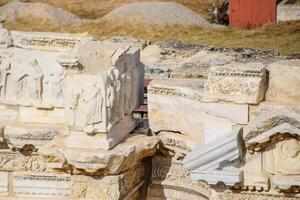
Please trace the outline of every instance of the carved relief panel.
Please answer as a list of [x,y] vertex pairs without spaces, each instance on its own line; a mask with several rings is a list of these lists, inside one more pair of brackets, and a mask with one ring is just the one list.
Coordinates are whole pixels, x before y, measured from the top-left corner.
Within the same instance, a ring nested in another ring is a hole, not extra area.
[[27,51],[20,49],[11,49],[0,51],[0,102],[15,105],[32,106],[45,108],[60,107],[64,107],[63,96],[63,87],[64,71],[63,69],[56,60],[56,59],[60,53],[54,52],[49,53],[38,51]]

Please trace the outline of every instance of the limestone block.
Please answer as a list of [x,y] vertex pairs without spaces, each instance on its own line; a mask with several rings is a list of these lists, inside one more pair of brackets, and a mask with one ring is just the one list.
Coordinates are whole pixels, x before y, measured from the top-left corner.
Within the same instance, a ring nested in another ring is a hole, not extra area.
[[3,49],[7,48],[12,45],[12,40],[10,34],[7,29],[5,29],[2,27],[0,27],[0,48],[5,48]]
[[76,48],[80,45],[93,40],[93,37],[87,37],[86,35],[80,34],[72,34],[52,33],[34,32],[30,32],[12,31],[11,34],[11,38],[12,36],[14,46],[21,48],[28,49],[54,50],[59,51],[70,51]]
[[282,102],[295,103],[299,103],[300,99],[300,89],[299,91],[300,83],[300,76],[299,78],[300,70],[300,61],[298,60],[283,60],[269,65],[268,67],[269,73],[269,84],[266,99],[271,101]]
[[14,121],[17,117],[18,114],[17,110],[10,107],[4,105],[0,105],[0,118],[2,122],[5,121]]
[[291,192],[295,193],[299,192],[299,178],[300,174],[299,157],[300,148],[299,137],[300,130],[299,115],[299,108],[294,106],[280,106],[270,105],[258,110],[254,117],[246,128],[245,144],[247,149],[248,149],[246,159],[245,166],[243,170],[244,174],[245,186],[256,189],[263,190],[267,190],[271,187],[274,187],[280,191]]
[[190,175],[188,171],[184,168],[181,162],[175,158],[168,157],[157,155],[152,158],[152,165],[151,184],[148,188],[147,200],[172,199],[205,199],[209,199],[210,195],[210,191],[209,187],[205,183],[198,181],[194,181],[190,179]]
[[66,127],[53,126],[37,124],[12,124],[5,126],[4,133],[4,138],[8,144],[10,148],[22,149],[25,145],[32,145],[36,148],[38,148],[48,143],[49,143],[53,140],[55,136],[60,135],[65,135],[68,131],[64,128]]
[[[138,73],[144,72],[139,69],[138,60],[139,50],[135,51],[129,48],[122,49],[118,48],[111,44],[106,44],[99,42],[90,42],[84,45],[81,45],[78,51],[79,62],[86,67],[84,73],[77,74],[71,73],[67,74],[66,81],[66,91],[65,96],[67,124],[79,131],[84,131],[89,134],[106,133],[115,125],[125,117],[125,115],[130,115],[134,109],[140,105],[141,101],[137,101],[138,98],[141,98],[142,92],[140,88],[144,85],[138,77],[139,81],[135,81],[135,76],[139,77],[144,75]],[[126,131],[129,133],[133,129]]]
[[300,141],[295,139],[287,139],[283,141],[278,143],[277,142],[274,152],[274,164],[275,174],[288,175],[299,175],[300,177]]
[[266,81],[267,75],[266,70],[263,64],[257,63],[246,63],[248,64],[231,65],[211,67],[208,79],[205,85],[205,101],[221,101],[252,104],[257,104],[264,100],[265,96],[266,88]]
[[70,197],[71,195],[71,176],[69,175],[62,174],[40,173],[35,173],[13,172],[13,187],[14,195],[18,197],[34,197],[49,198]]
[[164,80],[155,80],[151,82],[148,88],[148,104],[149,124],[152,131],[157,132],[163,131],[178,132],[185,134],[196,136],[200,139],[205,139],[205,137],[212,138],[212,139],[230,132],[232,125],[248,124],[248,105],[239,105],[227,103],[206,103],[202,101],[204,81],[197,79],[166,79]]
[[231,121],[225,118],[215,117],[215,116],[204,113],[203,115],[204,121],[204,141],[205,143],[209,143],[215,140],[231,133],[233,129],[233,125],[234,125]]
[[58,109],[60,108],[54,109],[49,109],[51,110],[45,109],[39,109],[32,107],[20,107],[19,110],[19,120],[24,123],[33,123],[54,124],[58,124],[62,125],[65,124],[65,113],[64,109]]
[[37,154],[33,153],[29,156],[25,156],[24,154],[7,149],[0,149],[0,171],[29,171],[42,172],[46,170],[46,165],[42,158]]
[[151,130],[155,132],[164,131],[179,132],[185,134],[196,136],[200,139],[203,139],[203,131],[204,127],[202,114],[203,112],[202,105],[200,101],[202,97],[202,92],[204,83],[202,80],[192,79],[176,79],[176,81],[172,80],[156,80],[151,82],[148,88],[148,107],[149,123]]
[[[245,128],[245,142],[252,150],[259,151],[269,145],[268,141],[273,141],[270,143],[275,143],[279,141],[281,136],[288,135],[292,135],[296,136],[299,135],[300,121],[299,123],[300,115],[300,110],[299,106],[275,105],[268,105],[258,110],[253,114],[253,118]],[[274,137],[278,135],[280,137]]]
[[241,104],[223,103],[203,103],[203,108],[204,112],[212,116],[227,119],[233,123],[234,124],[246,125],[248,123],[249,107],[247,104]]
[[247,155],[245,159],[246,164],[242,167],[243,173],[243,185],[246,189],[247,188],[260,191],[265,190],[263,191],[268,191],[270,188],[269,178],[267,174],[264,172],[262,164],[263,157],[263,153],[259,152],[252,155]]
[[105,133],[101,133],[94,135],[88,135],[84,132],[72,131],[66,140],[65,144],[67,147],[76,148],[102,149],[103,149],[107,150],[112,148],[123,140],[137,125],[137,121],[130,116],[126,116],[120,121],[116,124],[108,131]]
[[99,199],[104,200],[110,200],[133,199],[138,199],[133,197],[137,195],[139,189],[143,183],[144,173],[144,164],[138,163],[137,165],[126,171],[117,175],[110,175],[101,177],[93,178],[89,176],[80,176],[76,175],[72,176],[72,199],[76,199],[97,200]]
[[8,196],[8,173],[6,172],[0,172],[0,197],[3,196]]
[[193,137],[189,135],[184,135],[176,133],[161,131],[158,135],[161,141],[159,150],[165,155],[175,156],[174,157],[179,160],[184,158],[195,146],[199,141],[198,139]]
[[1,74],[0,93],[0,102],[3,103],[13,105],[34,106],[40,108],[50,109],[54,107],[61,108],[64,106],[63,97],[64,68],[57,62],[58,57],[61,56],[62,52],[51,51],[51,52],[35,50],[22,49],[14,47],[11,47],[7,49],[0,49],[0,58],[1,62],[0,69]]
[[42,156],[46,158],[50,156],[56,159],[60,159],[61,157],[65,157],[66,161],[66,165],[73,169],[73,173],[80,174],[104,175],[111,174],[117,174],[121,172],[125,171],[135,165],[137,162],[146,157],[149,157],[155,154],[159,141],[158,137],[141,135],[134,134],[129,136],[122,142],[112,149],[110,150],[99,149],[75,148],[68,148],[64,146],[63,141],[63,137],[61,143],[56,141],[52,144],[47,145],[43,147],[41,151],[38,152],[42,154]]

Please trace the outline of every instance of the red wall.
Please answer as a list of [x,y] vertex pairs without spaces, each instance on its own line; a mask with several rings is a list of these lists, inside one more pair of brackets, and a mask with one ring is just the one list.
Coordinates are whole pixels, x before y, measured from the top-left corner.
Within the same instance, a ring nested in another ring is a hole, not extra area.
[[230,27],[246,29],[250,29],[262,26],[267,23],[275,23],[276,21],[276,0],[230,0],[229,11],[229,13]]

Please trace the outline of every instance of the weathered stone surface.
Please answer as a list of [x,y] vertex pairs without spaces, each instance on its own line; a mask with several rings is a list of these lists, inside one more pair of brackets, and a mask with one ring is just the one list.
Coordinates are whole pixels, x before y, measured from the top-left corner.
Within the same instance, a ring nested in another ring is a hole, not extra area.
[[258,190],[268,190],[272,188],[276,189],[282,192],[292,192],[297,193],[299,186],[300,168],[299,164],[300,158],[300,148],[299,109],[298,107],[288,106],[276,106],[272,105],[259,110],[255,117],[250,122],[246,129],[245,144],[246,142],[247,153],[245,165],[243,168],[245,179],[244,186]]
[[40,124],[32,124],[28,125],[24,124],[12,124],[5,126],[4,133],[4,138],[8,144],[11,148],[21,149],[26,145],[32,145],[36,148],[38,148],[46,144],[51,142],[54,138],[55,136],[60,135],[64,135],[68,132],[67,131],[64,127],[44,125]]
[[194,150],[187,155],[183,161],[184,167],[190,171],[192,179],[197,181],[200,180],[208,182],[210,184],[215,185],[220,182],[222,182],[229,186],[234,186],[241,183],[240,174],[238,166],[243,153],[244,150],[242,146],[242,133],[240,128],[234,132],[227,135],[226,137],[218,138],[218,140],[205,144],[199,143]]
[[267,75],[266,70],[263,64],[257,63],[249,63],[243,64],[230,65],[214,67],[210,68],[210,72],[207,81],[205,85],[205,101],[226,101],[238,103],[257,104],[264,100],[265,96],[266,88],[266,81]]
[[72,34],[72,35],[57,33],[53,33],[49,34],[49,33],[26,32],[16,31],[12,31],[11,34],[14,46],[26,49],[36,49],[47,50],[66,51],[70,51],[76,48],[81,44],[83,44],[86,42],[93,40],[93,37],[87,37],[86,35],[80,34],[76,35]]
[[159,150],[165,155],[173,156],[174,157],[178,160],[180,160],[184,158],[195,146],[198,142],[198,139],[190,135],[183,135],[178,133],[166,132],[163,131],[158,134],[158,136],[160,139],[160,143]]
[[1,27],[0,30],[0,48],[6,48],[12,45],[12,40],[10,34],[7,29],[5,29]]
[[6,172],[0,172],[0,178],[1,176],[0,181],[0,197],[3,196],[8,196],[8,190],[9,192],[8,185],[8,173]]
[[103,149],[107,150],[112,148],[123,140],[137,125],[137,120],[134,119],[130,116],[125,116],[124,118],[115,125],[108,131],[105,133],[99,133],[95,135],[88,135],[84,132],[72,131],[68,137],[65,143],[66,147],[75,148],[80,148],[99,149]]
[[148,88],[148,107],[149,123],[151,130],[155,132],[164,131],[180,132],[180,133],[192,135],[196,136],[200,139],[203,138],[203,126],[201,114],[202,108],[201,102],[198,100],[202,98],[203,81],[194,79],[195,80],[188,80],[182,79],[175,82],[171,80],[152,81]]
[[223,104],[213,103],[207,103],[203,102],[203,91],[204,81],[196,79],[164,79],[162,80],[155,80],[151,82],[148,88],[148,106],[149,124],[152,131],[157,132],[163,131],[178,132],[196,137],[200,140],[210,141],[231,131],[233,125],[243,125],[248,123],[248,105],[240,105],[224,103]]
[[209,52],[208,49],[201,45],[183,44],[179,42],[175,41],[168,41],[163,43],[162,42],[147,46],[141,53],[141,59],[145,66],[145,77],[150,78],[156,79],[161,77],[166,78],[170,77],[175,78],[206,78],[210,66],[223,65],[228,64],[235,61],[234,56],[223,53],[215,52]]
[[284,60],[271,64],[268,66],[269,76],[269,84],[266,99],[271,101],[282,102],[295,103],[299,103],[300,99],[300,89],[299,91],[300,83],[300,78],[298,74],[300,73],[300,60]]
[[0,105],[0,118],[2,122],[7,121],[12,121],[16,120],[18,113],[17,109],[9,107],[10,106]]
[[18,197],[45,197],[49,198],[70,197],[71,195],[71,175],[58,174],[42,173],[37,174],[31,173],[25,173],[17,172],[13,174],[13,187],[14,195]]
[[46,170],[46,164],[43,160],[38,154],[34,153],[31,154],[26,156],[19,152],[15,152],[11,150],[7,149],[0,149],[0,171],[12,171],[10,172],[19,171],[29,171],[42,172]]
[[[55,141],[54,144],[48,145],[41,148],[39,152],[46,158],[48,157],[59,160],[63,157],[66,159],[65,165],[70,167],[73,169],[73,173],[80,174],[104,175],[111,174],[117,174],[128,169],[136,164],[137,162],[146,157],[154,156],[159,141],[158,137],[153,136],[135,135],[129,135],[123,142],[119,144],[114,148],[110,150],[98,149],[69,148],[65,147],[62,141],[61,142]],[[56,151],[52,150],[56,148]]]
[[196,199],[210,199],[210,190],[206,183],[194,181],[193,182],[190,178],[189,172],[183,167],[181,162],[173,158],[161,156],[154,156],[152,159],[152,167],[151,184],[148,189],[147,200],[172,199]]

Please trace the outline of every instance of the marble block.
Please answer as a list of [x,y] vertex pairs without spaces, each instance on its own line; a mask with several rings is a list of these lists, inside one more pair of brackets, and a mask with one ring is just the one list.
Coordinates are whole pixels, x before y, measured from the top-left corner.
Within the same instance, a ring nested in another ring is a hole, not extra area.
[[299,104],[300,100],[300,89],[299,91],[300,83],[300,76],[299,78],[300,70],[300,61],[299,59],[296,59],[292,60],[284,60],[273,63],[268,66],[269,76],[269,86],[266,97],[267,100],[285,103],[290,103]]
[[16,172],[12,174],[13,187],[14,195],[18,197],[29,197],[52,198],[71,197],[71,175],[62,174],[40,173],[30,173]]
[[249,108],[247,104],[219,103],[213,103],[203,102],[203,95],[204,81],[197,79],[165,79],[163,80],[152,80],[148,88],[148,106],[149,124],[152,131],[157,132],[163,131],[178,132],[183,134],[196,136],[200,139],[205,139],[205,137],[210,137],[215,138],[231,130],[231,126],[236,125],[244,125],[248,123]]
[[192,79],[179,79],[175,81],[172,79],[170,80],[157,80],[151,81],[148,87],[148,107],[149,125],[152,131],[157,132],[163,131],[178,132],[184,134],[196,136],[203,139],[203,133],[204,127],[202,114],[203,112],[201,100],[204,83],[202,80]]
[[259,63],[249,63],[245,64],[241,64],[221,66],[211,67],[209,72],[208,79],[205,85],[205,93],[204,97],[205,101],[213,101],[217,102],[219,101],[232,102],[246,104],[257,104],[264,100],[266,91],[266,84],[267,72],[263,64]]
[[13,45],[20,48],[27,49],[37,49],[46,50],[67,51],[71,51],[73,50],[82,44],[86,42],[94,40],[94,38],[92,37],[87,37],[86,34],[72,34],[54,33],[48,34],[50,33],[42,32],[29,32],[15,31],[11,31],[11,37],[13,41]]
[[9,147],[14,148],[21,149],[26,145],[32,145],[36,148],[38,148],[46,144],[51,142],[54,138],[55,136],[60,135],[65,135],[68,133],[66,128],[62,126],[61,127],[57,126],[51,126],[47,124],[29,124],[31,125],[25,124],[12,124],[5,126],[4,133],[4,138],[6,141]]
[[[36,124],[49,124],[50,129],[54,126],[64,126],[70,130],[67,145],[74,147],[88,147],[108,149],[113,147],[129,134],[135,128],[136,124],[131,115],[134,109],[138,108],[143,101],[144,89],[144,66],[140,61],[140,48],[108,42],[95,41],[92,37],[82,34],[66,34],[56,33],[8,31],[7,34],[11,37],[12,45],[0,49],[0,112],[0,119],[8,120],[8,124],[15,124],[7,128],[6,135],[10,145],[21,148],[24,138],[24,144],[29,143],[39,147],[47,141],[40,138],[49,137],[44,135],[49,133],[43,133],[51,130],[36,129]],[[22,130],[17,126],[21,124],[26,124],[27,128]],[[78,138],[87,142],[79,145]],[[96,134],[100,135],[91,137]]]
[[100,149],[105,149],[107,150],[112,148],[123,140],[137,125],[137,121],[130,116],[126,116],[126,117],[113,126],[108,132],[95,134],[96,135],[89,135],[84,132],[74,131],[72,131],[65,141],[65,145],[68,147],[79,148]]
[[8,173],[6,172],[0,172],[0,197],[3,196],[7,196],[8,194],[9,189],[8,188]]
[[198,143],[194,149],[184,158],[183,163],[184,167],[189,171],[190,171],[192,180],[202,180],[208,182],[208,184],[215,185],[222,181],[226,185],[231,186],[235,186],[241,184],[242,179],[238,166],[239,161],[243,156],[243,152],[242,129],[234,129],[231,133],[219,138],[218,140],[214,140],[206,144],[202,142]]

